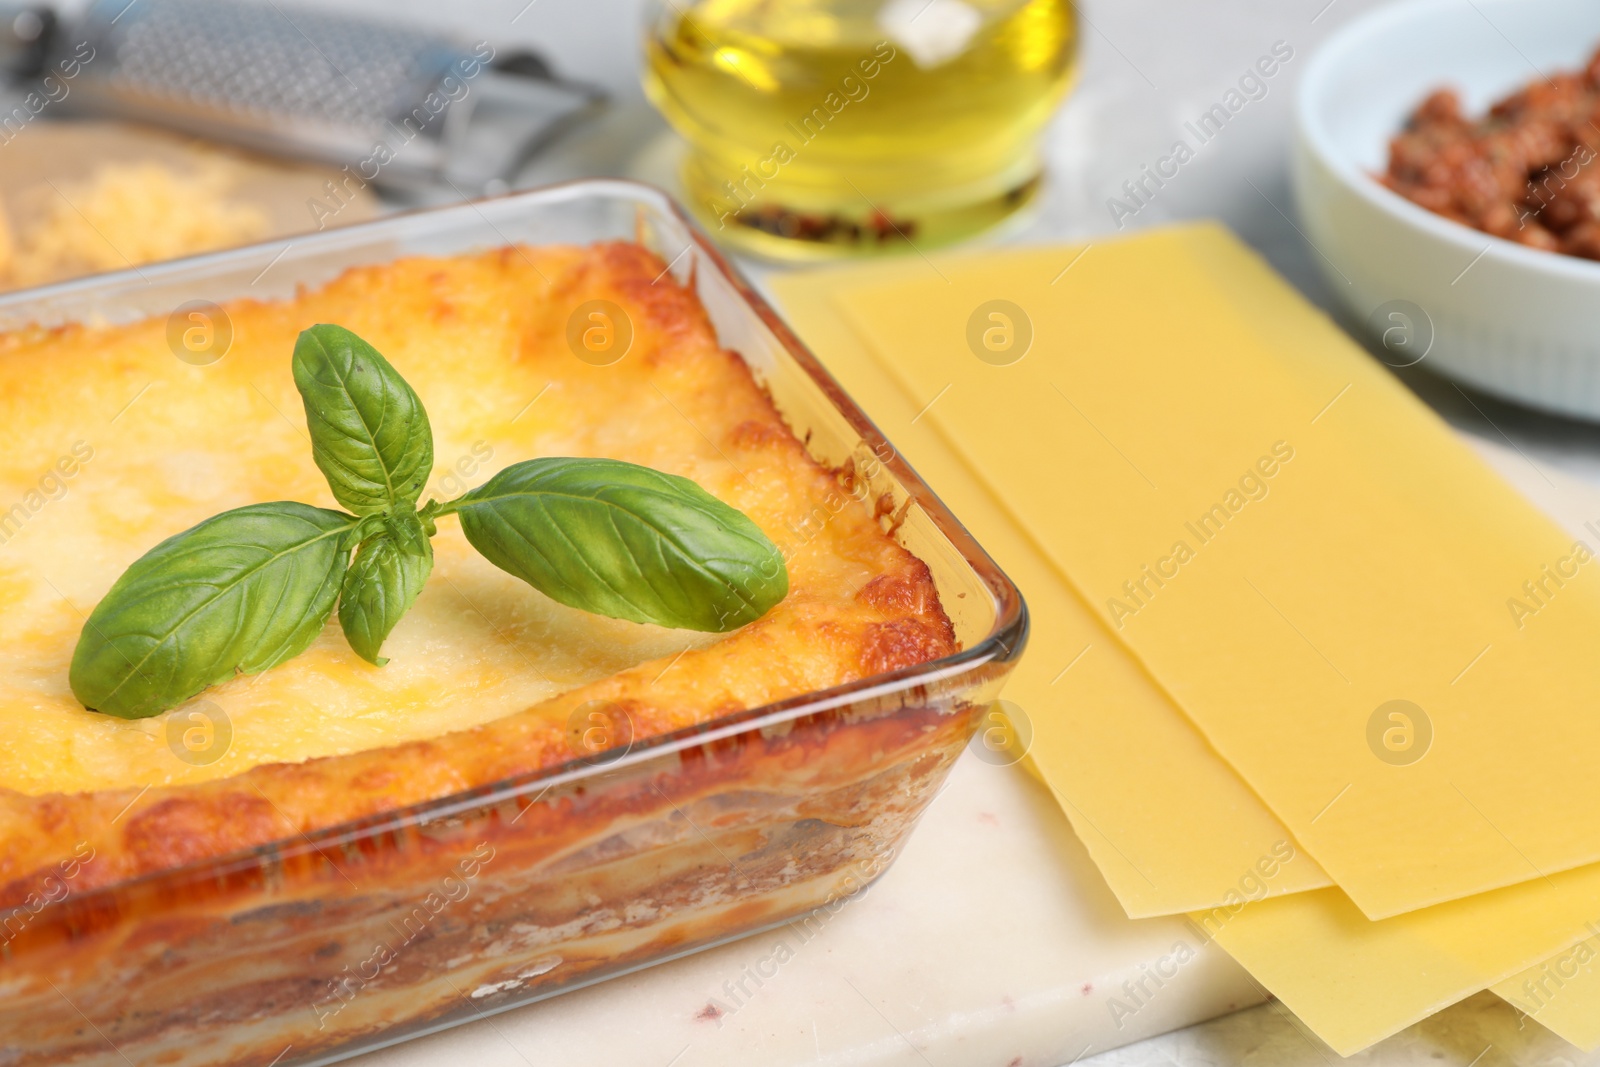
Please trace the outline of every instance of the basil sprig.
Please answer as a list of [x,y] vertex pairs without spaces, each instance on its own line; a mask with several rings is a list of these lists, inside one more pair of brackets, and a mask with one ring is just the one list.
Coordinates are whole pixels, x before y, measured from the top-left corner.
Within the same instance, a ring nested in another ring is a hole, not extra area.
[[783,555],[750,519],[689,480],[618,460],[543,458],[514,464],[455,501],[416,506],[434,461],[431,428],[419,397],[381,354],[339,325],[317,325],[300,334],[293,356],[294,381],[303,397],[315,460],[346,513],[290,502],[256,504],[222,513],[164,541],[131,565],[94,609],[81,632],[68,677],[74,693],[86,708],[129,719],[156,715],[235,675],[263,671],[301,653],[317,638],[335,609],[351,649],[380,667],[382,644],[422,590],[432,567],[436,519],[456,512],[469,542],[491,562],[566,606],[625,620],[711,632],[726,632],[760,618],[788,593]]

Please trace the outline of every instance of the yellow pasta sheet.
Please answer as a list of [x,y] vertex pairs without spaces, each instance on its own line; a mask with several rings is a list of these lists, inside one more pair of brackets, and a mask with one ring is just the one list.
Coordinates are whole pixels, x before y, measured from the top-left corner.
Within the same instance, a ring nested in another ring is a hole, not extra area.
[[[1600,658],[1591,653],[1600,625],[1600,584],[1591,555],[1492,473],[1433,414],[1224,230],[1203,225],[1094,245],[1062,272],[1059,252],[973,256],[911,281],[855,286],[835,296],[850,322],[876,351],[897,353],[890,368],[940,431],[1216,749],[1369,918],[1387,917],[1594,862],[1600,854],[1600,779],[1589,767],[1600,746]],[[1144,755],[1137,744],[1118,761],[1137,774]]]
[[[1286,829],[1221,761],[958,457],[838,317],[829,294],[858,273],[832,272],[782,276],[773,282],[788,318],[888,437],[1025,592],[1031,616],[1030,647],[1007,684],[1004,698],[1023,714],[1032,757],[1130,918],[1172,915],[1330,885],[1325,873],[1293,843]],[[1107,754],[1139,752],[1136,771]]]

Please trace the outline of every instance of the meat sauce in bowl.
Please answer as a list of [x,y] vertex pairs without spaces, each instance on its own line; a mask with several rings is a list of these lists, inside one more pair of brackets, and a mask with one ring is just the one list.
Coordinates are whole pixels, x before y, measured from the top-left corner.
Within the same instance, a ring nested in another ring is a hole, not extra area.
[[1597,50],[1582,71],[1558,74],[1531,84],[1495,103],[1481,119],[1464,117],[1457,93],[1443,88],[1430,94],[1410,117],[1404,130],[1392,139],[1385,185],[1428,210],[1493,235],[1536,248],[1600,260],[1600,56]]

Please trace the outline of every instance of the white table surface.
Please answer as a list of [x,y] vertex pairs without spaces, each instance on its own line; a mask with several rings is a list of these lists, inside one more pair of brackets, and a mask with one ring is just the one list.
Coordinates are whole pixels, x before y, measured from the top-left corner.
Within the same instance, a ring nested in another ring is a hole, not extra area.
[[[1036,910],[1051,891],[1094,893],[1072,874],[1085,862],[1059,817],[1023,776],[967,760],[895,868],[867,898],[847,908],[825,934],[875,944],[891,964],[861,977],[855,992],[825,966],[828,949],[796,955],[768,996],[758,996],[722,1026],[619,1012],[648,972],[356,1061],[389,1067],[470,1062],[476,1067],[592,1063],[596,1035],[610,1032],[608,1064],[789,1063],[797,1040],[812,1044],[815,1063],[850,1064],[1008,1064],[987,1051],[1008,1043],[1017,1049],[1011,1067],[1043,1067],[1073,1061],[1096,1028],[1082,1002],[1063,995],[1070,976],[1040,972],[1037,953],[1017,956],[1015,980],[1046,991],[1036,1003],[1009,1006],[993,997],[1019,930],[1087,946],[1081,960],[1094,959],[1094,942],[1121,919],[1110,898],[1077,900],[1105,925],[1075,929],[1071,915]],[[1314,257],[1295,227],[1285,168],[1293,86],[1314,46],[1337,26],[1383,0],[1086,0],[1080,81],[1049,135],[1050,180],[1022,241],[1091,237],[1115,229],[1105,201],[1173,144],[1183,121],[1211,106],[1253,60],[1281,39],[1296,53],[1262,99],[1251,103],[1130,222],[1130,228],[1201,216],[1223,219],[1316,302],[1327,304]],[[318,0],[323,5],[411,19],[503,45],[536,44],[562,73],[607,86],[615,101],[605,118],[529,168],[528,184],[584,175],[629,173],[632,159],[664,129],[637,89],[638,0]],[[1555,481],[1569,507],[1582,511],[1586,497],[1560,474],[1600,486],[1600,428],[1550,420],[1475,395],[1476,407],[1426,371],[1408,372],[1406,381],[1467,433],[1494,440],[1507,475],[1536,494]],[[1484,994],[1382,1044],[1353,1062],[1376,1065],[1596,1064]],[[1107,1052],[1089,1048],[1084,1067],[1222,1064],[1310,1067],[1338,1060],[1274,1003]],[[947,893],[949,938],[923,944],[903,939],[918,926],[893,913],[896,897],[938,893],[960,847],[994,862],[993,892],[982,898]],[[1215,1011],[1250,992],[1239,971],[1227,961],[1207,956],[1135,1021],[1149,1034],[1185,1012]],[[707,998],[762,947],[757,939],[676,963],[686,998]],[[1004,810],[1009,830],[1057,843],[1056,852],[1017,856],[1017,837],[980,820]],[[1003,863],[1034,880],[1019,897]],[[984,981],[962,982],[961,968],[983,971]],[[858,1013],[861,1000],[871,1001],[877,1021]],[[661,1004],[667,1014],[688,1005]]]

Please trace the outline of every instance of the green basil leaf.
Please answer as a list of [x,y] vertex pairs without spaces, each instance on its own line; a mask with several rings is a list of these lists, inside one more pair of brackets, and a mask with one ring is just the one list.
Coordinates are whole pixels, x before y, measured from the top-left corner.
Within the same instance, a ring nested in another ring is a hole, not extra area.
[[625,462],[582,458],[545,458],[511,465],[443,510],[458,512],[467,539],[489,560],[562,604],[615,618],[711,632],[726,632],[759,618],[788,593],[788,577],[780,551],[750,519],[689,480]]
[[381,354],[351,331],[336,325],[320,324],[300,333],[293,355],[293,377],[303,399],[316,465],[323,471],[338,502],[360,516],[415,506],[434,464],[431,426],[419,397]]
[[68,677],[72,690],[86,708],[130,719],[156,715],[237,674],[263,671],[304,651],[321,631],[333,609],[348,563],[355,517],[294,502],[276,502],[249,506],[222,513],[162,542],[130,566],[93,610],[79,638]]
[[389,535],[372,538],[361,545],[343,582],[338,611],[341,626],[350,645],[362,658],[381,667],[389,661],[378,654],[386,638],[420,593],[432,569],[433,559],[431,545],[424,536],[419,552],[406,551]]

